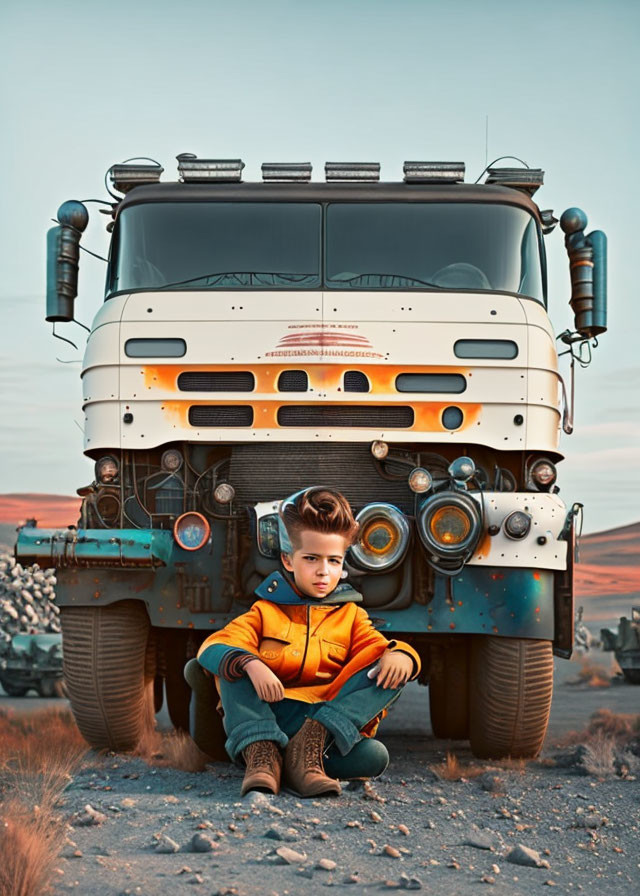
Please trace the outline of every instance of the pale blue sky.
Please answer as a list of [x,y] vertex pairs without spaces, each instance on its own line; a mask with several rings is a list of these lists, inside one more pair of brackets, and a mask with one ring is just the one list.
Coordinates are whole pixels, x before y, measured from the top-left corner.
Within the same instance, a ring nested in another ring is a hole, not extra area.
[[[153,156],[165,166],[165,178],[176,179],[175,154],[187,151],[214,157],[243,157],[246,180],[259,179],[262,160],[311,161],[319,178],[325,160],[380,160],[383,179],[400,179],[404,159],[465,160],[468,180],[474,180],[485,165],[485,117],[489,115],[489,159],[509,152],[546,171],[546,183],[535,199],[558,212],[573,204],[585,208],[592,228],[605,229],[609,238],[609,327],[589,369],[578,373],[575,435],[564,438],[559,480],[565,501],[583,500],[587,532],[639,520],[640,362],[638,358],[637,245],[640,63],[640,6],[631,2],[465,2],[451,3],[410,0],[299,2],[246,0],[172,3],[111,0],[109,4],[4,0],[0,17],[0,76],[3,131],[0,154],[3,187],[0,238],[2,341],[0,345],[0,492],[45,491],[68,495],[91,477],[92,466],[82,455],[79,364],[59,365],[80,355],[51,337],[44,321],[44,235],[60,203],[67,198],[103,198],[103,173],[113,163],[138,154]],[[550,315],[557,334],[570,325],[568,267],[560,230],[546,239],[550,263]],[[105,265],[83,254],[77,318],[88,325],[101,302]],[[102,255],[108,250],[104,219],[95,206],[83,244]],[[74,325],[61,325],[59,331],[83,345],[83,331]]]

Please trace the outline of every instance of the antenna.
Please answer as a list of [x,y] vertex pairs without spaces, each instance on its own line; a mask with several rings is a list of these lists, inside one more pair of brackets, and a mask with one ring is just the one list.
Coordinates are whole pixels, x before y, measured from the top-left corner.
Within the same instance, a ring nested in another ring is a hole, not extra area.
[[485,169],[488,165],[488,154],[489,132],[489,116],[488,113],[485,117]]

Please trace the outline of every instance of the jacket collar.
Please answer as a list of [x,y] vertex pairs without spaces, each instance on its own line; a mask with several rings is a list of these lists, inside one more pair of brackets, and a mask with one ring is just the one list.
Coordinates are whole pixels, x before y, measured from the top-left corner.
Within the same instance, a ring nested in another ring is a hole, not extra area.
[[314,598],[299,591],[292,579],[278,571],[270,575],[255,589],[255,593],[261,598],[277,604],[294,605],[304,605],[308,604],[322,606],[334,605],[349,602],[362,602],[363,598],[352,586],[346,583],[340,583],[332,593],[326,598]]

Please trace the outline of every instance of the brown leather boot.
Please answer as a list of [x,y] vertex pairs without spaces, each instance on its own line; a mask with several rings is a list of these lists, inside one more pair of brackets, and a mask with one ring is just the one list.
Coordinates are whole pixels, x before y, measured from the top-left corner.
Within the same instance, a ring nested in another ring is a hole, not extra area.
[[277,794],[279,792],[283,757],[277,744],[273,741],[255,741],[248,745],[242,752],[246,765],[246,770],[242,784],[241,791],[243,797],[249,790],[255,790]]
[[322,794],[341,794],[341,787],[339,781],[325,775],[322,757],[327,729],[315,719],[306,718],[301,728],[289,741],[285,749],[284,762],[284,777],[288,788],[303,797],[310,797]]

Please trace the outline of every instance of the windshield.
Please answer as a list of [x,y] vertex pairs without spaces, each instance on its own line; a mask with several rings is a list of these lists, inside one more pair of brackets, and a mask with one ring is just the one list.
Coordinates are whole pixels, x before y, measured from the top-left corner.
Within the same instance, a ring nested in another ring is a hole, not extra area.
[[394,289],[431,288],[506,291],[523,294],[543,301],[541,265],[535,221],[525,210],[513,206],[452,203],[398,203],[336,204],[328,206],[326,224],[326,286],[337,289]]
[[309,203],[157,203],[132,206],[121,214],[110,267],[109,293],[144,289],[179,289],[250,288],[263,289],[288,287],[307,288],[320,286],[321,205]]
[[[399,202],[365,203],[261,202],[175,202],[132,205],[121,212],[114,235],[106,294],[139,290],[291,289],[432,290],[508,291],[544,301],[539,236],[534,218],[522,208],[496,204]],[[324,232],[325,271],[322,275],[322,237]]]

